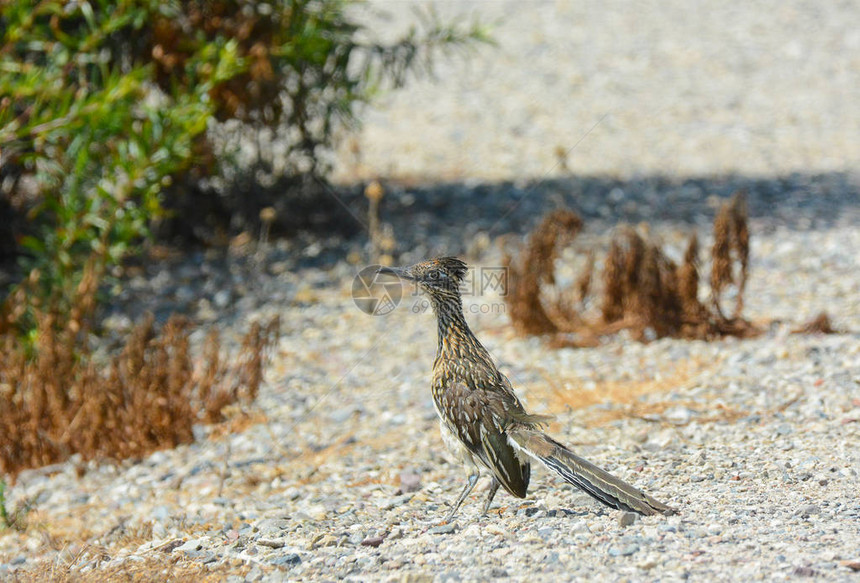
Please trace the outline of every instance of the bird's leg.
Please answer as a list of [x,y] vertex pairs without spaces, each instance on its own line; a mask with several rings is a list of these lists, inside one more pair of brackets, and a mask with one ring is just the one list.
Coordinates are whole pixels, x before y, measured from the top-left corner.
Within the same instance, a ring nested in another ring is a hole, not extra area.
[[482,516],[486,516],[493,500],[495,495],[499,489],[500,485],[499,481],[494,476],[490,487],[488,496],[484,505],[482,513]]
[[480,473],[476,469],[469,475],[467,484],[459,496],[453,508],[444,521],[448,523],[452,521],[455,514],[462,503],[472,490],[477,482]]

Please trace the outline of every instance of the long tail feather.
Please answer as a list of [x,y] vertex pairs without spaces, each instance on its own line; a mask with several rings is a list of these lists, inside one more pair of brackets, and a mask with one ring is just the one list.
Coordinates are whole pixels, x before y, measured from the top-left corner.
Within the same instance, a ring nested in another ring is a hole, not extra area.
[[637,512],[644,515],[665,514],[675,514],[676,510],[646,494],[572,452],[563,445],[540,431],[528,429],[518,429],[509,433],[512,445],[543,464],[568,482],[576,486],[604,504],[617,509]]

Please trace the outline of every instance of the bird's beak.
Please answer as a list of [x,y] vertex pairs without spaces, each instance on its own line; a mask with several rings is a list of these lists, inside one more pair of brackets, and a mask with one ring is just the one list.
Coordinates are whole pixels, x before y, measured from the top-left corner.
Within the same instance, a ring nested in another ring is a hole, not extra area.
[[407,280],[413,281],[415,278],[407,268],[389,267],[382,266],[377,269],[377,274],[393,275],[401,278]]

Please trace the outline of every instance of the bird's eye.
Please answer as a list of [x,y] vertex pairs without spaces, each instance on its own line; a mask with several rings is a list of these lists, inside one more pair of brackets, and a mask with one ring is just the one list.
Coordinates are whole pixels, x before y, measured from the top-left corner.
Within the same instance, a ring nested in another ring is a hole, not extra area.
[[427,273],[427,278],[431,280],[435,280],[439,279],[441,273],[435,270],[432,270]]

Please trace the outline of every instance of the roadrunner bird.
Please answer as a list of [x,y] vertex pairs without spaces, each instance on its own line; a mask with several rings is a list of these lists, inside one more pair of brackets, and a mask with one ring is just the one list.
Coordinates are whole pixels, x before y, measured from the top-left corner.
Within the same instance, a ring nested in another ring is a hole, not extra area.
[[464,318],[460,287],[468,268],[463,261],[453,257],[441,257],[404,268],[380,268],[378,272],[392,274],[415,283],[428,295],[438,321],[438,346],[433,370],[432,393],[445,444],[468,468],[468,482],[445,520],[452,520],[459,507],[475,486],[482,466],[491,472],[492,482],[482,511],[485,515],[499,487],[519,498],[525,498],[530,478],[530,458],[538,461],[567,481],[608,506],[647,515],[675,513],[673,509],[580,457],[541,430],[551,417],[529,414],[515,394],[508,378],[497,369],[488,352],[471,331]]

